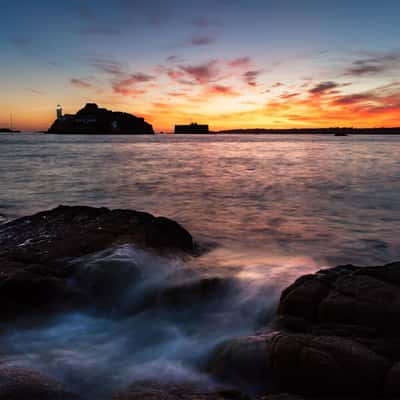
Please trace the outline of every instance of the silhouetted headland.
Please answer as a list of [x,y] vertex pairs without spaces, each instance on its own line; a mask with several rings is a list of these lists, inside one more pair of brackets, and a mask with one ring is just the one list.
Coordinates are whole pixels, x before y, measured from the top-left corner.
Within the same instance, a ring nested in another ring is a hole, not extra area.
[[0,133],[20,133],[20,131],[19,130],[15,130],[8,128],[0,128]]
[[62,115],[62,110],[59,105],[57,109],[57,118],[47,132],[58,134],[132,134],[154,134],[153,127],[142,118],[137,117],[131,114],[122,112],[114,112],[103,108],[99,108],[97,104],[93,103],[88,103],[74,115],[68,114]]
[[297,134],[302,135],[307,134],[320,135],[327,134],[339,136],[356,135],[375,135],[379,134],[388,135],[400,135],[400,127],[388,128],[361,128],[339,127],[331,127],[329,128],[301,128],[279,129],[249,128],[251,129],[242,129],[222,130],[215,133],[224,134]]

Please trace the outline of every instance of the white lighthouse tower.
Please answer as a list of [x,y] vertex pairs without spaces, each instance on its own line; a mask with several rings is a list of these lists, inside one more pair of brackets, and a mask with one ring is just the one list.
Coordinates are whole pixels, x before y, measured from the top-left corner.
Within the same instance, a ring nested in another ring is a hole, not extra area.
[[59,103],[57,106],[56,112],[57,110],[57,119],[60,120],[63,118],[62,113],[62,107]]

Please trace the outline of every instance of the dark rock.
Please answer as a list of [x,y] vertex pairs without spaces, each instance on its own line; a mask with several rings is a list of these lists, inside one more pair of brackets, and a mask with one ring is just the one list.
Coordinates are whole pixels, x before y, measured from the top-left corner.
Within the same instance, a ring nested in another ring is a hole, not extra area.
[[277,394],[273,395],[263,396],[258,400],[307,400],[303,397],[297,396],[298,395],[284,394]]
[[365,268],[346,266],[321,271],[316,274],[301,278],[283,292],[278,311],[284,325],[291,322],[295,318],[301,318],[307,321],[309,331],[311,325],[317,326],[320,331],[324,331],[324,326],[341,325],[347,337],[351,331],[358,337],[362,330],[379,335],[396,337],[400,332],[400,322],[397,317],[400,313],[400,263],[379,267]]
[[145,235],[146,245],[157,248],[160,247],[165,247],[180,248],[181,250],[190,251],[193,249],[193,244],[191,235],[178,224],[174,221],[163,217],[159,217],[153,219],[146,224],[145,229]]
[[393,398],[400,398],[400,362],[396,362],[389,371],[386,376],[385,383],[385,393],[386,397]]
[[65,390],[62,384],[49,377],[34,371],[18,368],[0,368],[0,400],[79,400],[81,398]]
[[186,281],[176,285],[167,288],[157,295],[155,302],[160,305],[172,306],[174,308],[183,306],[186,307],[191,307],[195,305],[203,305],[211,302],[220,300],[222,295],[227,293],[227,291],[233,287],[233,280],[220,277],[209,277],[193,281]]
[[34,310],[40,310],[44,308],[51,310],[53,306],[62,304],[79,305],[80,295],[80,291],[68,289],[62,279],[52,276],[46,276],[32,273],[25,270],[21,270],[7,276],[8,277],[0,282],[0,315],[5,319],[9,319],[21,313],[28,313]]
[[56,119],[48,131],[48,133],[67,134],[154,134],[152,126],[143,119],[127,113],[119,112],[113,112],[104,108],[99,108],[97,104],[89,103],[74,115],[66,115]]
[[318,395],[349,394],[362,394],[366,396],[377,396],[381,393],[386,373],[390,367],[389,361],[358,342],[343,338],[331,336],[293,335],[279,333],[271,338],[270,353],[271,372],[275,383],[280,390],[291,393],[298,393]]
[[208,391],[197,387],[191,384],[181,384],[177,385],[169,384],[162,384],[151,382],[147,382],[143,383],[137,383],[132,385],[125,391],[115,395],[112,400],[250,400],[247,396],[235,390],[226,389],[218,390],[212,390]]
[[21,218],[0,226],[0,256],[6,257],[14,262],[44,265],[66,257],[72,258],[99,251],[116,244],[129,243],[153,248],[157,250],[189,251],[193,249],[192,237],[185,229],[178,224],[166,218],[158,218],[146,213],[127,210],[111,210],[103,208],[60,206],[52,210],[39,213],[32,216]]
[[270,385],[270,373],[271,371],[268,358],[270,341],[270,335],[266,334],[257,335],[239,338],[227,341],[217,347],[209,358],[207,370],[221,380],[247,389],[257,387],[257,391],[265,391]]
[[[110,269],[100,274],[96,272],[96,279],[84,285],[73,285],[72,278],[75,282],[79,278],[69,260],[103,250],[113,246],[129,243],[165,254],[181,252],[187,254],[193,251],[193,243],[191,235],[177,223],[164,218],[158,218],[146,213],[127,210],[111,210],[103,208],[59,206],[55,209],[15,220],[0,226],[0,318],[11,318],[30,311],[45,311],[62,306],[71,307],[87,303],[89,299],[86,293],[88,286],[92,285],[90,293],[100,297],[106,293],[103,289],[109,287]],[[115,277],[118,284],[125,285],[128,279],[122,280],[122,273]],[[123,278],[131,277],[132,271],[124,271]],[[117,291],[120,287],[115,283],[112,290]],[[121,268],[116,272],[121,273]]]
[[230,382],[244,380],[250,383],[265,383],[267,388],[272,379],[272,384],[268,390],[285,393],[289,395],[302,395],[321,400],[383,398],[400,398],[400,319],[400,262],[378,267],[359,267],[348,265],[324,270],[300,278],[282,293],[274,325],[278,332],[269,335],[261,334],[222,344],[210,359],[210,371],[218,377],[227,378]]

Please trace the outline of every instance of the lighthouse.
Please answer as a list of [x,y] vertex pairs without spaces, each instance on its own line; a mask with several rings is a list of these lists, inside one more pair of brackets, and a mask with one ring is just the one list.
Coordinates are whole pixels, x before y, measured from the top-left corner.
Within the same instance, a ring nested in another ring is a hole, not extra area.
[[62,119],[62,108],[60,104],[58,104],[57,107],[56,111],[57,113],[57,119],[60,120]]

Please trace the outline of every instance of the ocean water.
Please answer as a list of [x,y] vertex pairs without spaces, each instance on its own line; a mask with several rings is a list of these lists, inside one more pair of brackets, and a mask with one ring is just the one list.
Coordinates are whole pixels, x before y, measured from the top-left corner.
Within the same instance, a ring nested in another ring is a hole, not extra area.
[[[400,260],[400,237],[398,230],[400,219],[400,136],[351,136],[347,137],[271,135],[177,136],[67,136],[28,134],[0,134],[0,219],[4,221],[62,204],[102,206],[142,210],[172,218],[185,226],[208,251],[200,257],[184,260],[163,259],[129,244],[76,260],[86,280],[98,279],[105,269],[116,271],[109,286],[118,285],[118,271],[132,270],[135,277],[115,299],[115,307],[121,310],[137,310],[125,313],[123,318],[112,318],[100,312],[60,315],[44,324],[21,330],[9,325],[0,335],[3,356],[0,365],[22,365],[44,371],[64,381],[69,388],[87,393],[95,398],[121,388],[136,380],[154,378],[170,381],[194,380],[208,386],[217,383],[203,371],[207,358],[217,344],[227,339],[251,333],[270,322],[282,289],[300,275],[343,263],[374,265]],[[196,293],[196,287],[206,280],[215,281],[206,297]],[[161,295],[156,305],[142,308],[143,299]],[[171,302],[168,290],[182,289],[184,294]]]

